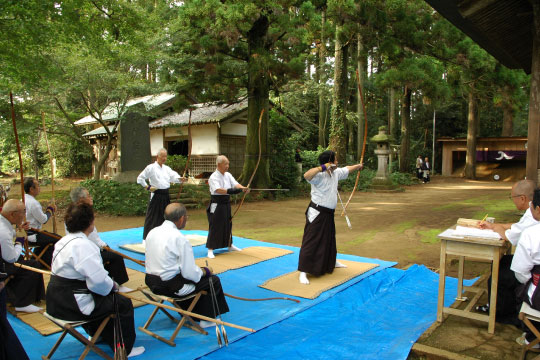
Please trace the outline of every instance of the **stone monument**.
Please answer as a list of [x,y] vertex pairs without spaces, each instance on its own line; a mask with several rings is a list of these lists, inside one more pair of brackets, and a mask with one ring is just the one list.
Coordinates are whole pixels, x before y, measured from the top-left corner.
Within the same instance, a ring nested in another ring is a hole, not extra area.
[[150,135],[149,128],[149,117],[136,112],[129,111],[121,122],[118,128],[118,173],[114,179],[120,182],[135,182],[138,175],[151,161]]

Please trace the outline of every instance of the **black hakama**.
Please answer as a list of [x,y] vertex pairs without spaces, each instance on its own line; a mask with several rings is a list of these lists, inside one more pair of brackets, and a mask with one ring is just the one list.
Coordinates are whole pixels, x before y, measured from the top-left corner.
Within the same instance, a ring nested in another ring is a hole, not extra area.
[[[306,214],[306,223],[299,256],[299,261],[298,270],[307,273],[318,276],[328,273],[332,273],[335,267],[337,255],[334,215],[335,210],[319,206],[310,201]],[[307,215],[310,206],[320,212],[313,222],[309,222]]]
[[147,234],[155,227],[162,225],[164,221],[164,212],[167,205],[170,204],[169,189],[158,189],[153,192],[153,195],[148,205],[145,219],[143,235],[143,239],[146,239]]
[[[211,195],[211,201],[206,211],[209,224],[209,228],[206,246],[209,249],[217,249],[231,246],[232,242],[232,227],[231,214],[230,195]],[[216,203],[217,205],[213,213],[211,213],[211,209],[212,203]]]
[[[82,326],[88,334],[92,336],[97,330],[103,318],[108,315],[114,313],[113,298],[113,291],[105,296],[93,293],[88,289],[85,281],[65,278],[56,275],[52,275],[47,290],[47,313],[59,319],[72,321],[97,319]],[[119,312],[122,333],[127,355],[131,352],[136,336],[134,322],[134,312],[131,300],[122,296],[117,294],[116,296]],[[92,294],[95,305],[94,309],[90,315],[85,315],[80,312],[74,294],[88,293]],[[114,340],[114,321],[109,321],[101,334],[102,339],[110,346],[113,352],[115,347]]]
[[108,272],[110,277],[116,282],[120,285],[126,283],[129,279],[125,265],[123,257],[107,250],[102,249],[100,252],[105,270]]
[[[514,272],[511,269],[511,264],[513,259],[513,255],[505,255],[500,259],[499,268],[499,276],[497,292],[497,298],[496,321],[502,323],[517,325],[519,326],[518,316],[522,301],[516,294],[521,284],[517,279]],[[487,282],[488,294],[488,300],[491,296],[491,274]]]
[[[7,297],[9,302],[16,307],[24,307],[41,300],[45,298],[44,284],[42,274],[29,270],[23,269],[7,262],[5,264],[6,273],[9,275],[14,275],[6,285]],[[37,268],[41,268],[41,266],[37,260],[23,260],[22,255],[17,262],[28,266]]]
[[1,289],[0,294],[0,360],[27,360],[29,358],[18,338],[7,319],[6,302],[6,291]]
[[[180,297],[174,294],[186,284],[194,284],[195,288],[194,293],[204,290],[208,293],[206,295],[202,295],[192,311],[197,314],[213,318],[215,318],[215,315],[212,304],[212,298],[210,292],[210,287],[209,279],[212,279],[218,306],[219,314],[224,314],[230,310],[226,301],[219,277],[213,275],[210,277],[202,277],[198,283],[193,283],[192,281],[184,279],[181,274],[176,275],[175,277],[164,282],[159,276],[155,275],[146,274],[145,281],[146,284],[154,294],[171,297]],[[192,300],[193,299],[189,299],[178,303],[182,309],[187,310]]]

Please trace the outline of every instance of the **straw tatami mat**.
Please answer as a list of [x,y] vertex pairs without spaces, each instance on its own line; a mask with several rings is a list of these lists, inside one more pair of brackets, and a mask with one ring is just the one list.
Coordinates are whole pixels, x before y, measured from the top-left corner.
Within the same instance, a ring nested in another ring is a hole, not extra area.
[[222,273],[228,270],[236,269],[252,265],[261,262],[293,253],[293,251],[279,248],[269,247],[255,246],[245,248],[240,251],[231,251],[216,255],[215,259],[203,258],[196,259],[196,264],[201,267],[206,265],[206,261],[208,261],[208,265],[213,269],[213,273],[216,274]]
[[[56,333],[62,331],[62,329],[46,318],[42,314],[42,312],[31,313],[17,312],[12,306],[8,306],[8,311],[25,323],[30,326],[44,336]],[[132,294],[141,294],[141,298],[143,295],[136,289],[147,288],[144,281],[145,273],[128,268],[126,268],[130,280],[122,285],[135,290],[129,293]],[[143,302],[132,299],[133,306],[138,307],[146,304]],[[46,289],[50,279],[50,275],[43,275],[45,286]],[[38,305],[44,309],[46,308],[46,303],[43,299]]]
[[[207,236],[200,235],[194,234],[189,234],[185,236],[189,241],[192,246],[197,246],[205,244],[207,239]],[[124,249],[127,250],[138,253],[145,254],[145,245],[142,241],[141,243],[129,244],[120,245],[119,247]]]
[[335,287],[380,265],[377,264],[359,262],[344,260],[338,260],[343,264],[347,265],[347,268],[335,268],[332,274],[328,274],[318,277],[307,275],[310,284],[306,285],[299,283],[299,271],[294,271],[271,279],[259,286],[266,289],[281,293],[308,299],[315,299],[323,292]]

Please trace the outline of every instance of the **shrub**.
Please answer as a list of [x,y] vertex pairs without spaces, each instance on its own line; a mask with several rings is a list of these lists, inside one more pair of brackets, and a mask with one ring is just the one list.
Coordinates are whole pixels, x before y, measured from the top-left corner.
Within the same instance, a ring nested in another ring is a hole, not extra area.
[[389,177],[394,185],[411,185],[413,182],[414,177],[407,173],[394,172],[396,173],[391,173]]
[[94,180],[92,179],[81,182],[81,186],[86,188],[92,196],[94,200],[94,210],[113,215],[122,215],[126,216],[145,215],[149,197],[149,193],[139,185],[135,183],[121,183],[110,180]]
[[180,155],[168,155],[166,165],[167,165],[172,169],[177,172],[181,175],[183,175],[183,174],[187,159],[187,157]]

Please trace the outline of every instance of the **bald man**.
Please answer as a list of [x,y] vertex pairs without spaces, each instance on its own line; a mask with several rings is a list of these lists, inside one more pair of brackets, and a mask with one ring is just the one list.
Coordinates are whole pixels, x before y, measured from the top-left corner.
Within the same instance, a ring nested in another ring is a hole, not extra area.
[[[4,247],[8,249],[6,256],[9,259],[10,248],[7,244],[5,245],[1,242],[0,253],[0,359],[29,359],[22,345],[7,319],[6,296],[5,285],[4,280],[7,276],[4,266],[3,251]],[[2,240],[9,234],[13,232],[12,224],[22,222],[25,209],[24,204],[17,200],[8,200],[4,203],[0,217],[0,235]],[[13,247],[22,247],[19,240]]]
[[17,311],[26,312],[35,312],[42,309],[31,304],[37,302],[44,298],[44,286],[42,274],[20,268],[13,265],[16,262],[37,268],[41,267],[36,260],[23,260],[22,252],[24,241],[24,235],[20,236],[16,236],[16,232],[13,227],[13,225],[20,227],[28,228],[28,224],[23,222],[26,208],[23,203],[17,200],[11,199],[4,204],[0,217],[0,247],[2,258],[7,275],[13,275],[13,277],[6,286],[8,301],[12,303]]
[[[151,230],[146,239],[146,269],[145,284],[156,294],[173,297],[183,297],[202,290],[207,290],[206,294],[202,295],[192,311],[198,314],[213,318],[219,315],[229,311],[219,277],[212,274],[211,268],[198,266],[195,262],[192,246],[180,230],[185,227],[188,217],[185,205],[177,203],[172,203],[167,206],[164,213],[165,220],[162,225]],[[202,320],[199,326],[204,327],[215,326],[215,323]],[[210,286],[211,280],[215,290],[215,304],[209,291]],[[187,309],[188,303],[180,302],[182,308]]]
[[[517,246],[522,233],[527,228],[540,223],[533,216],[530,209],[530,202],[532,201],[535,188],[535,183],[530,180],[520,180],[513,185],[510,195],[510,198],[518,210],[525,211],[518,223],[498,223],[480,222],[479,227],[485,229],[490,229],[498,233],[501,237],[509,242],[514,246]],[[520,303],[515,294],[516,289],[520,284],[517,280],[514,273],[510,268],[513,259],[513,255],[505,255],[500,259],[499,274],[499,280],[497,292],[497,308],[496,321],[504,323],[519,324],[517,317]],[[477,310],[484,312],[489,312],[489,304],[477,307]],[[491,288],[490,289],[491,280],[491,276],[488,281],[488,299],[490,298]]]
[[241,192],[249,192],[249,189],[238,183],[229,171],[229,161],[227,157],[223,155],[219,155],[216,159],[216,170],[210,177],[208,181],[211,196],[211,200],[207,209],[207,216],[209,224],[209,228],[206,246],[208,249],[208,258],[215,258],[213,250],[227,247],[229,251],[241,251],[241,249],[235,246],[232,239],[232,221],[230,199],[230,195],[237,194]]
[[163,148],[158,151],[155,162],[149,165],[141,172],[137,178],[137,183],[144,187],[150,194],[150,200],[147,209],[143,233],[143,240],[145,240],[147,235],[153,228],[162,224],[164,220],[164,210],[170,202],[169,191],[170,183],[179,183],[183,180],[178,173],[165,164],[167,157],[167,150]]

